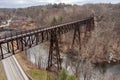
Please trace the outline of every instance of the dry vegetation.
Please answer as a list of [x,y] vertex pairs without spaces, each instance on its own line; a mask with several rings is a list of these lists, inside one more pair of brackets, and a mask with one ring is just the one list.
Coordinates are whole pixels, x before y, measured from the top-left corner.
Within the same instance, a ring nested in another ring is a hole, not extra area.
[[[26,56],[24,55],[26,55],[25,52],[21,52],[22,54],[23,55],[17,54],[15,55],[17,59],[26,73],[32,80],[49,80],[53,80],[53,78],[50,72],[47,72],[47,71],[43,69],[39,69],[36,65],[27,60]],[[49,78],[50,79],[48,79],[48,78]]]
[[119,24],[120,16],[120,4],[115,5],[107,4],[109,5],[101,4],[99,5],[90,5],[88,6],[89,8],[94,10],[95,11],[96,19],[96,23],[97,21],[96,27],[91,39],[88,43],[83,51],[84,51],[84,53],[92,55],[93,56],[89,56],[90,60],[91,58],[93,62],[102,62],[106,61],[110,63],[111,62],[115,62],[119,60],[120,60],[120,32],[120,22]]
[[4,70],[1,60],[0,63],[0,80],[5,80],[6,78],[4,71]]
[[[85,17],[89,16],[92,14],[94,14],[95,15],[96,25],[95,31],[93,33],[91,38],[87,44],[84,45],[86,46],[82,46],[82,50],[81,52],[83,53],[83,57],[87,57],[91,59],[91,61],[95,63],[98,62],[102,62],[107,61],[107,62],[120,60],[120,56],[119,58],[120,52],[120,15],[120,4],[88,4],[81,6],[75,5],[71,6],[73,5],[57,4],[49,4],[45,6],[37,6],[25,8],[13,9],[0,9],[0,14],[1,16],[6,15],[6,17],[4,18],[0,18],[3,20],[10,18],[13,15],[23,16],[30,17],[35,21],[37,25],[36,27],[51,26],[52,21],[57,20],[57,24],[59,24],[67,22],[76,20],[81,19]],[[71,34],[70,32],[69,34]],[[69,46],[68,47],[69,49]]]
[[[76,20],[81,19],[85,17],[89,16],[92,14],[94,14],[95,18],[95,29],[92,33],[92,36],[86,44],[82,43],[83,45],[81,50],[82,58],[94,63],[102,63],[106,62],[108,63],[112,62],[116,62],[120,60],[120,4],[87,4],[82,6],[72,5],[74,6],[62,4],[56,5],[55,3],[54,5],[48,4],[50,5],[42,6],[36,6],[23,9],[16,9],[18,10],[12,9],[1,9],[0,12],[1,10],[0,14],[4,14],[3,13],[7,15],[7,18],[11,17],[16,11],[16,15],[30,17],[36,22],[37,26],[37,27],[46,26],[51,26],[52,21],[55,19],[59,20],[58,21],[57,24],[59,24],[67,22]],[[69,36],[65,37],[63,45],[65,45],[64,47],[67,49],[71,48],[70,47],[70,40],[67,40],[71,37],[70,34],[74,32],[72,32],[67,34]],[[88,69],[86,68],[90,68],[88,65],[84,65],[83,68],[83,74],[85,74],[84,76],[85,78],[88,72],[84,72]],[[7,14],[10,13],[12,14]],[[77,68],[76,71],[78,70]],[[89,78],[88,80],[90,80]],[[101,78],[100,80],[102,80]],[[103,80],[105,80],[104,78]],[[89,62],[88,63],[89,65]]]

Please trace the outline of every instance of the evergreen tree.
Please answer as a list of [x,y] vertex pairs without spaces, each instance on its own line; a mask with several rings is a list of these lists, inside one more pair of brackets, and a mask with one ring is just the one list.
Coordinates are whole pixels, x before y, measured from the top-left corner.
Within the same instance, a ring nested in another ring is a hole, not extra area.
[[56,78],[55,80],[79,80],[73,75],[68,75],[66,71],[63,69]]

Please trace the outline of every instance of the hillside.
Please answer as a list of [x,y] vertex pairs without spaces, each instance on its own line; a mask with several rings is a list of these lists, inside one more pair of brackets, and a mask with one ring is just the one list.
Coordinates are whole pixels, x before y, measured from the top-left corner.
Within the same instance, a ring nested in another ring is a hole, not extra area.
[[[120,56],[119,58],[120,52],[120,15],[120,4],[87,4],[82,6],[72,5],[58,4],[51,5],[53,4],[48,4],[50,5],[42,6],[37,6],[25,8],[13,9],[0,9],[0,12],[1,20],[5,20],[10,18],[15,15],[16,16],[23,16],[31,18],[35,21],[36,27],[51,26],[51,24],[54,19],[58,20],[57,24],[55,25],[59,24],[76,20],[81,19],[92,14],[94,14],[96,22],[96,24],[95,31],[94,31],[90,40],[87,45],[83,47],[82,51],[83,55],[85,58],[88,57],[94,62],[111,61],[113,61],[120,60]],[[3,16],[4,14],[4,18]]]

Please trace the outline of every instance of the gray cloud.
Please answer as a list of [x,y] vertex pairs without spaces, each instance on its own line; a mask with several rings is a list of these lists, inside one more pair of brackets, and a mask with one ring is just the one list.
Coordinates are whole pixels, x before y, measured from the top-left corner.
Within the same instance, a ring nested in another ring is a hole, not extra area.
[[64,3],[77,4],[81,5],[87,3],[119,3],[120,1],[120,0],[66,0],[68,1],[64,0],[3,0],[5,1],[0,1],[0,8],[16,8],[23,7],[21,8],[25,7],[39,5],[44,5],[50,3],[59,3],[60,2]]
[[48,3],[44,2],[39,2],[31,0],[23,0],[25,1],[19,0],[3,0],[5,1],[0,1],[0,8],[22,8],[31,6],[40,5],[44,5]]

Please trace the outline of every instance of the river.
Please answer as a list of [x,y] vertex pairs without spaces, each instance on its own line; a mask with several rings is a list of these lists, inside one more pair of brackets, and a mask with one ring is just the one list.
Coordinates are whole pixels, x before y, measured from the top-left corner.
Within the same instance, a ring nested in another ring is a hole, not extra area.
[[[89,62],[85,62],[81,61],[76,62],[69,58],[68,58],[66,54],[61,54],[61,58],[63,59],[62,62],[62,68],[66,69],[69,74],[76,74],[80,79],[81,80],[120,80],[120,64],[110,65],[112,64],[106,64],[106,65],[105,69],[104,67],[99,67],[101,66],[96,67],[88,61]],[[40,68],[44,68],[44,70],[47,66],[47,64],[49,49],[49,42],[45,42],[45,43],[40,44],[27,50],[27,56],[28,60],[32,61],[31,62],[36,64],[39,65]]]

